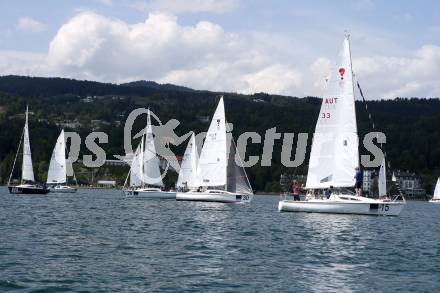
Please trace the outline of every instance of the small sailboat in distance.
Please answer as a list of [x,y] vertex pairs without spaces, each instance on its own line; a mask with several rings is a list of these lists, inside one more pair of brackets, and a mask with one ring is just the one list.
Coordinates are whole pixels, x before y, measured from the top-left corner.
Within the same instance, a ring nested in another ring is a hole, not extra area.
[[[28,122],[28,118],[29,110],[28,112],[28,105],[26,108],[25,120],[25,124],[13,165],[10,176],[8,182],[8,189],[11,194],[46,194],[50,191],[46,187],[36,184],[33,169],[30,142]],[[21,183],[16,186],[12,186],[11,183],[13,173],[22,142],[23,140],[22,166]]]
[[[236,147],[232,136],[227,135],[227,126],[223,98],[221,97],[209,127],[196,169],[196,182],[197,188],[186,192],[177,192],[176,199],[180,201],[197,201],[210,202],[233,203],[241,203],[250,202],[253,197],[253,192],[245,171],[240,157],[236,150]],[[238,160],[241,165],[236,165]]]
[[431,203],[435,203],[440,204],[440,178],[438,178],[435,188],[433,196],[431,200],[430,201]]
[[196,174],[199,157],[197,149],[195,137],[194,133],[192,133],[183,157],[183,159],[180,167],[178,179],[176,185],[177,190],[182,191],[186,191],[193,190],[197,187],[196,180],[197,179]]
[[150,199],[175,199],[176,195],[175,191],[163,191],[162,189],[164,186],[155,147],[154,138],[151,122],[151,117],[150,110],[148,110],[147,125],[143,135],[142,135],[141,140],[133,156],[130,168],[129,174],[128,174],[124,184],[124,195],[139,197]]
[[[313,198],[302,201],[280,200],[278,208],[280,212],[307,212],[375,215],[386,215],[395,216],[399,215],[405,205],[405,201],[398,201],[396,196],[393,200],[387,198],[375,199],[355,195],[347,189],[355,185],[354,175],[355,169],[359,167],[359,145],[357,133],[357,127],[352,66],[349,37],[346,33],[341,53],[341,61],[338,67],[334,70],[328,82],[315,130],[309,162],[309,166],[306,185],[306,189],[312,190],[317,189],[326,189],[328,194],[327,198]],[[383,175],[381,193],[386,194],[385,171],[384,164],[382,170]]]
[[[49,188],[51,193],[75,193],[78,189],[68,185],[67,166],[68,162],[66,158],[66,145],[64,129],[60,133],[51,156],[47,178],[46,183]],[[77,186],[76,178],[73,173],[73,178]]]

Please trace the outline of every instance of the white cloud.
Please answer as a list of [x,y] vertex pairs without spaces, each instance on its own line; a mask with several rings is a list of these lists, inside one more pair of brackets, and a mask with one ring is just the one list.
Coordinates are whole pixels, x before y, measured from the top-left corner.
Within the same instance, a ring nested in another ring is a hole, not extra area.
[[[199,89],[245,93],[262,92],[300,96],[309,95],[322,95],[325,81],[336,55],[328,56],[316,51],[316,44],[299,38],[260,32],[248,32],[232,33],[224,30],[220,25],[206,21],[201,21],[193,25],[180,25],[176,16],[162,12],[150,13],[144,22],[131,24],[88,11],[83,11],[74,16],[61,26],[51,42],[47,54],[39,54],[26,52],[0,51],[0,74],[49,75],[112,82],[124,82],[142,79],[173,83]],[[440,73],[440,46],[426,45],[412,52],[400,51],[395,55],[387,55],[380,51],[375,51],[375,55],[369,55],[367,49],[353,55],[353,67],[367,97],[374,99],[387,97],[406,96],[434,97],[439,96],[440,86],[437,80]],[[363,42],[354,40],[355,45]],[[336,48],[328,51],[338,52]]]
[[119,20],[107,18],[92,12],[84,12],[75,16],[60,28],[50,45],[48,55],[49,66],[64,76],[122,82],[137,79],[149,79],[178,84],[203,89],[244,92],[248,93],[262,91],[284,94],[299,92],[302,83],[301,72],[286,64],[282,64],[268,54],[273,49],[265,48],[255,49],[260,42],[253,38],[225,32],[221,26],[203,20],[193,26],[180,26],[175,16],[164,13],[151,13],[144,23],[128,24]]
[[357,73],[360,80],[370,88],[370,97],[379,98],[393,98],[399,96],[440,97],[440,86],[437,81],[440,74],[440,46],[425,45],[409,56],[403,57],[381,56],[355,58],[353,62],[353,66]]
[[35,33],[37,33],[45,31],[47,29],[47,25],[34,19],[27,17],[23,17],[18,20],[18,28],[23,31]]
[[46,58],[46,54],[18,51],[14,51],[0,50],[0,75],[6,75],[10,74],[21,75],[45,75],[49,74],[48,68],[45,64]]
[[191,12],[189,13],[206,12],[223,13],[235,9],[239,4],[239,0],[149,0],[145,1],[137,0],[132,3],[131,6],[139,10],[148,12],[155,11],[163,11],[172,13],[176,14],[180,13],[184,13]]
[[111,0],[97,0],[98,2],[104,5],[111,6],[113,3],[113,1]]
[[352,2],[355,9],[360,10],[370,10],[375,8],[376,6],[376,5],[373,0],[356,0]]

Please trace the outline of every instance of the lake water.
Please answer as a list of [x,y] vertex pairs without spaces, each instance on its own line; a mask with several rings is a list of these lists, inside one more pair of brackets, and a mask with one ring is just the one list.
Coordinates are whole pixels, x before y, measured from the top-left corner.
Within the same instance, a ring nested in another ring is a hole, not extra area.
[[407,291],[432,292],[440,290],[440,205],[410,201],[399,217],[387,217],[290,213],[278,213],[277,208],[278,196],[256,196],[250,205],[236,205],[131,199],[125,199],[120,191],[102,190],[81,190],[74,195],[13,196],[8,194],[6,188],[0,188],[0,291],[15,290],[26,292],[36,290],[43,292],[73,291],[192,291],[196,292],[219,291],[237,292],[262,291],[333,291],[342,292],[351,291],[374,292]]

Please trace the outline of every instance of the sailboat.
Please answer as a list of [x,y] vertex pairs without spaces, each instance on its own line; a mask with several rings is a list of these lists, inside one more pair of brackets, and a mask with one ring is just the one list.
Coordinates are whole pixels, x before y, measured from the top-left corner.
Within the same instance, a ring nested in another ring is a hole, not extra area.
[[[135,152],[131,163],[130,170],[124,185],[124,194],[144,198],[175,199],[176,193],[172,191],[163,191],[162,189],[164,186],[159,165],[159,160],[156,153],[154,139],[151,122],[151,118],[150,110],[147,111],[147,125],[143,135],[142,136],[141,141]],[[129,180],[129,185],[127,188],[127,183]]]
[[354,173],[356,167],[359,167],[359,145],[357,131],[353,77],[350,47],[349,35],[345,34],[341,55],[341,62],[332,73],[327,83],[327,88],[322,103],[314,135],[309,164],[306,187],[310,191],[317,189],[328,189],[332,193],[326,198],[314,198],[302,201],[281,200],[278,207],[279,211],[296,212],[339,213],[350,214],[381,215],[399,215],[405,205],[405,201],[398,201],[396,196],[393,200],[387,198],[381,199],[375,199],[354,195],[347,189],[355,185]]
[[[209,127],[196,169],[196,174],[195,178],[197,189],[193,189],[187,192],[177,192],[176,199],[182,201],[196,201],[211,202],[234,203],[250,202],[253,197],[253,192],[251,187],[240,157],[236,150],[236,147],[231,135],[227,135],[227,125],[225,117],[225,113],[223,97],[221,97]],[[237,161],[240,163],[238,166]]]
[[[11,194],[46,194],[50,191],[46,187],[36,184],[33,169],[31,152],[30,143],[28,121],[28,105],[26,108],[25,120],[25,124],[13,165],[10,176],[8,182],[8,189]],[[20,149],[23,140],[23,146],[22,163],[21,184],[14,186],[11,185],[12,176]]]
[[435,203],[436,203],[440,204],[440,178],[438,178],[434,192],[432,199],[431,198],[430,202]]
[[199,157],[197,149],[195,137],[194,133],[192,133],[184,154],[182,162],[180,167],[178,179],[176,185],[177,190],[186,191],[193,190],[197,187],[196,180],[196,173]]
[[[75,193],[78,189],[67,185],[68,178],[67,175],[67,168],[66,149],[65,134],[63,129],[60,134],[57,140],[54,148],[52,154],[49,166],[48,174],[46,183],[52,193]],[[75,175],[73,175],[74,180],[76,181]]]

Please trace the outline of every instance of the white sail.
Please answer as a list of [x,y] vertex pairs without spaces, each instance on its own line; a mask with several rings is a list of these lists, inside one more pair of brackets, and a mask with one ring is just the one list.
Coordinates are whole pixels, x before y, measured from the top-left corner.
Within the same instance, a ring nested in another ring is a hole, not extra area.
[[227,180],[227,151],[226,128],[224,105],[223,98],[221,98],[213,117],[204,142],[197,169],[197,186],[204,186],[217,187],[221,186],[225,187]]
[[33,171],[32,160],[30,145],[29,133],[28,124],[28,106],[26,109],[26,114],[24,130],[23,151],[22,173],[22,180],[26,181],[30,181],[34,182],[35,180]]
[[150,112],[148,109],[147,128],[146,126],[145,140],[144,163],[144,167],[143,182],[148,185],[159,186],[163,186],[160,168],[159,167],[159,160],[156,154],[154,139],[151,122]]
[[379,196],[385,196],[387,193],[386,174],[386,171],[385,158],[383,158],[380,168],[379,173],[378,186]]
[[130,172],[130,187],[139,187],[142,185],[143,167],[143,163],[142,165],[143,159],[143,142],[144,138],[142,135],[142,139],[136,150],[131,163]]
[[438,178],[435,189],[433,196],[432,200],[433,199],[436,200],[440,200],[440,178]]
[[198,154],[194,132],[191,136],[184,154],[183,159],[181,164],[178,178],[176,186],[180,188],[186,187],[190,189],[197,187],[196,176],[197,167],[198,161]]
[[65,137],[64,130],[62,130],[58,138],[52,154],[49,166],[47,181],[48,184],[61,184],[67,182],[67,172],[65,152],[66,148]]
[[333,69],[324,95],[313,139],[312,149],[310,156],[306,188],[327,188],[331,186],[338,187],[347,187],[354,186],[355,180],[354,181],[355,167],[359,167],[359,161],[357,127],[355,109],[355,104],[350,47],[348,36],[344,39],[342,50],[340,54],[341,60],[337,67]]

